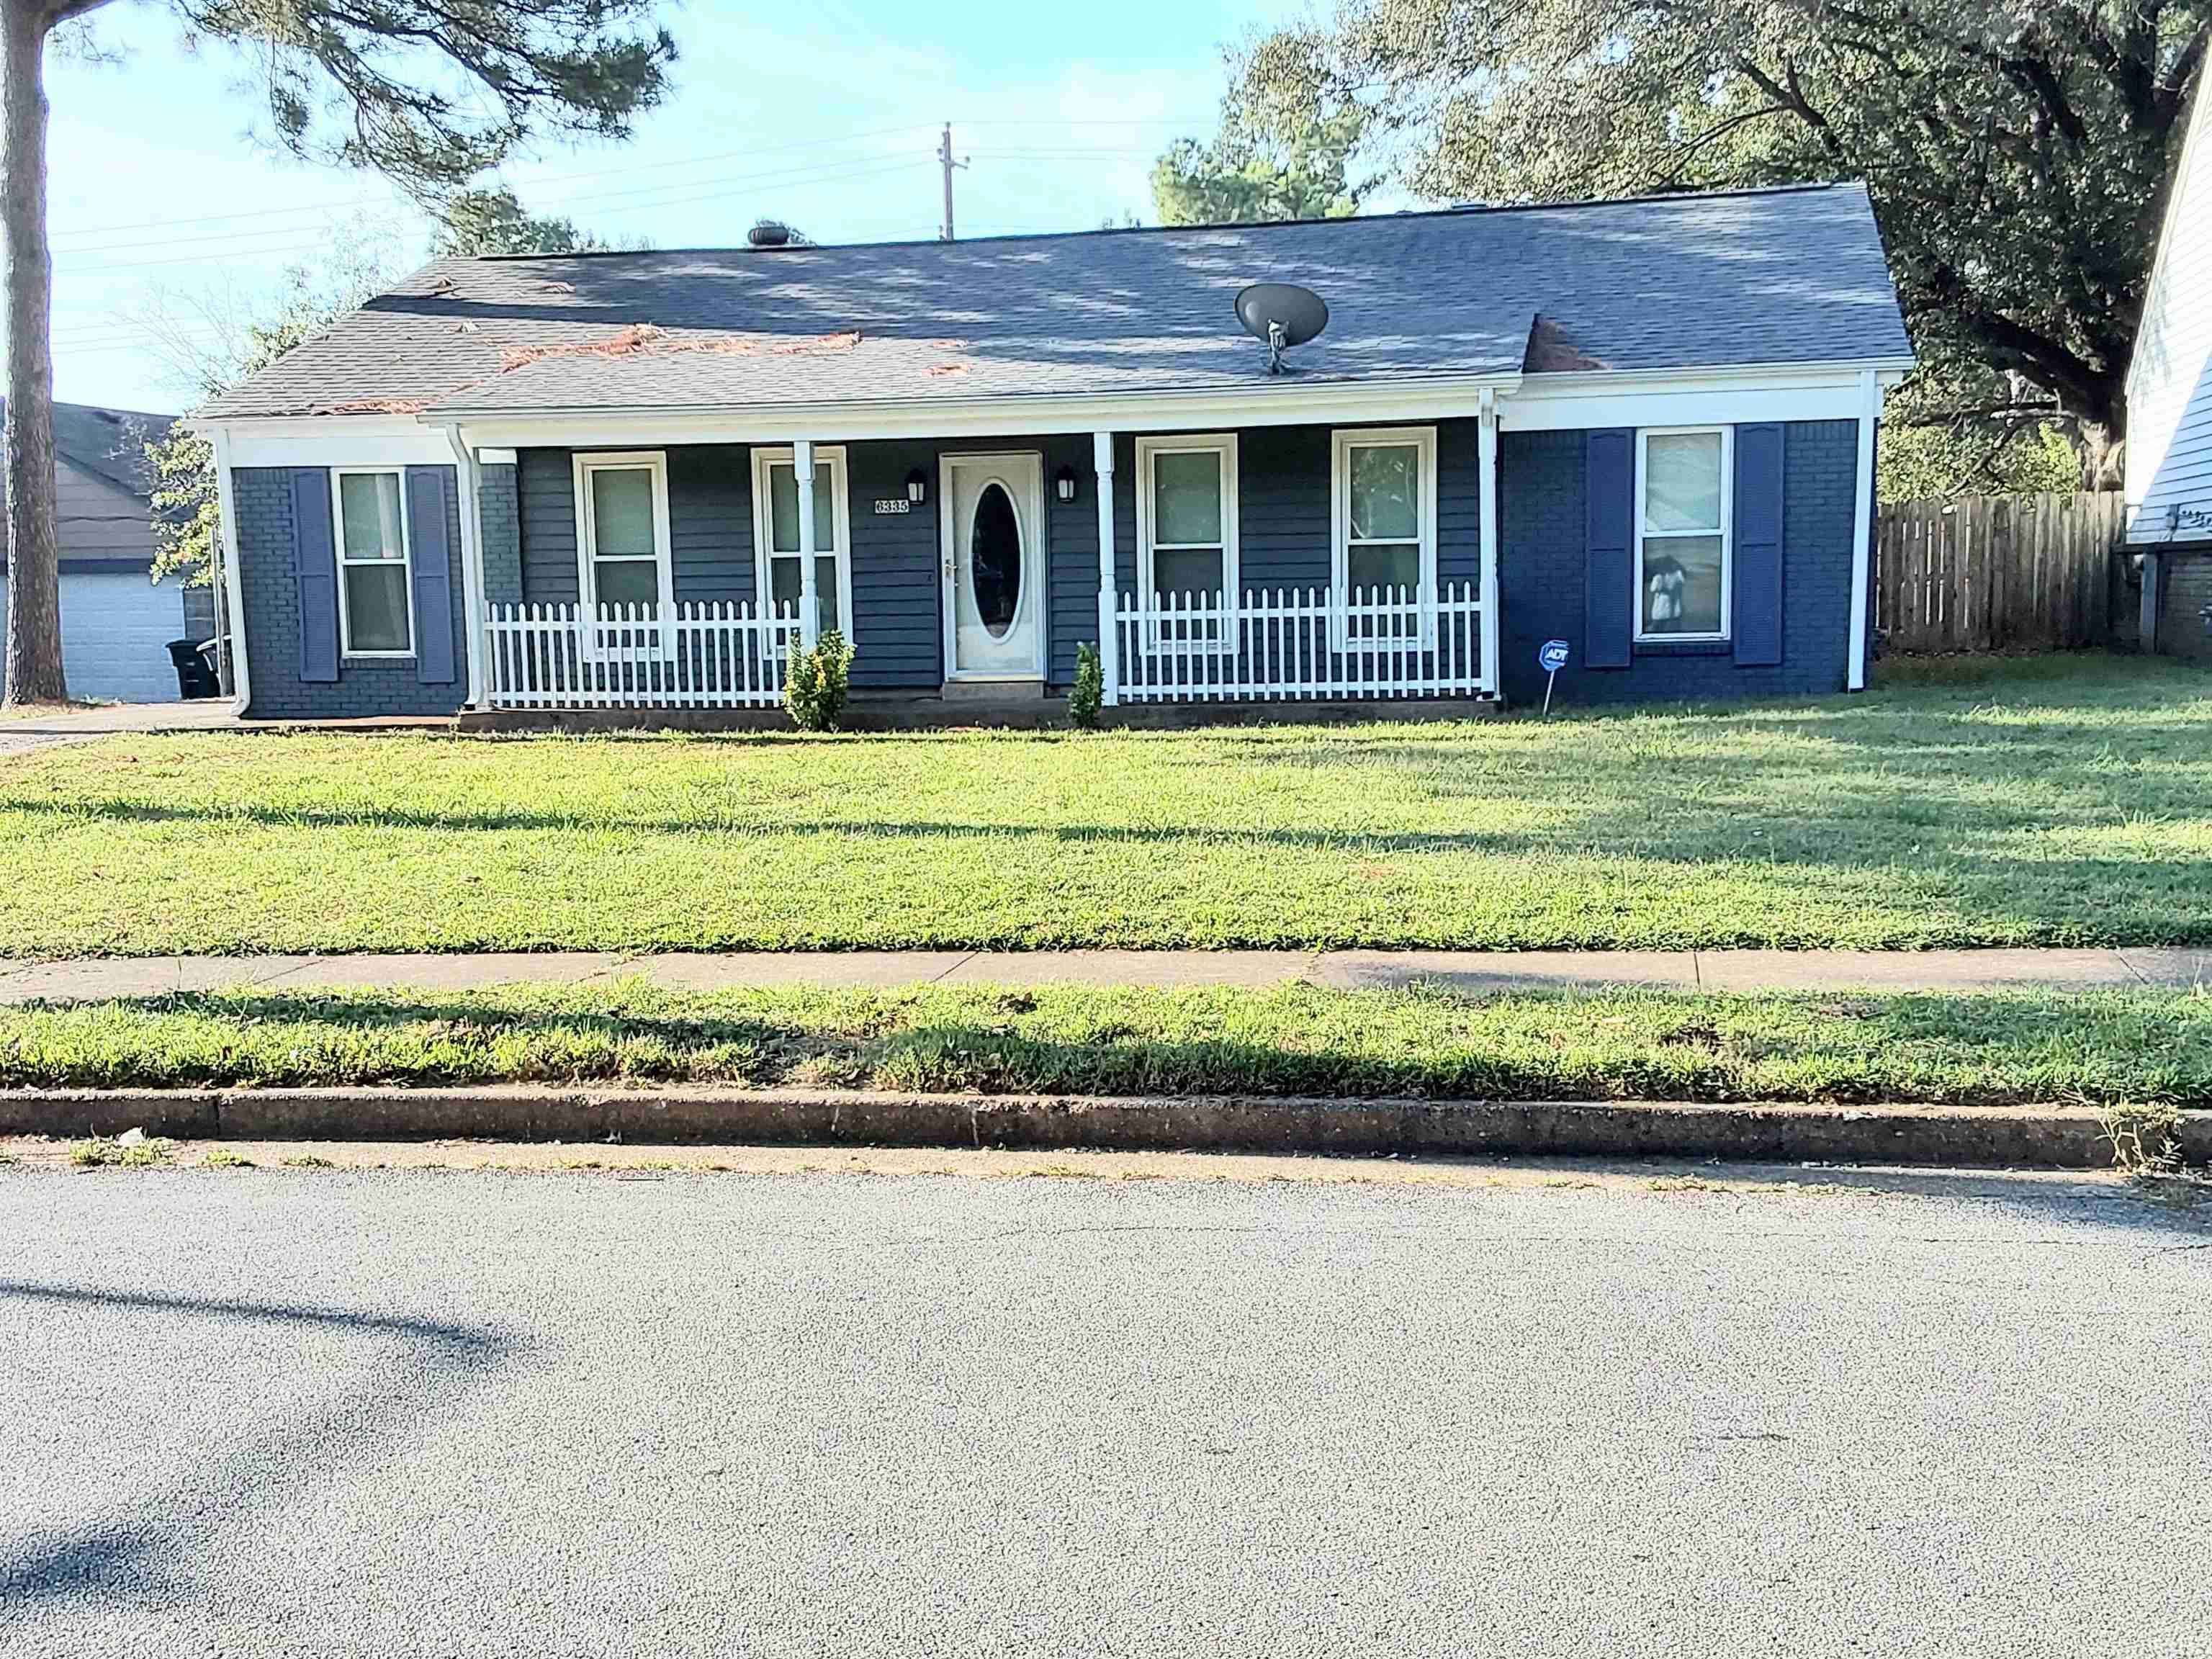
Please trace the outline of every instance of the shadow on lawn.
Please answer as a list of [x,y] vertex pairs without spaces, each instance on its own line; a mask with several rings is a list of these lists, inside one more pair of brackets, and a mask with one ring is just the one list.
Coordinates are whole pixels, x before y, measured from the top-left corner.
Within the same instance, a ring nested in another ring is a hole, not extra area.
[[[337,1474],[392,1461],[427,1419],[453,1409],[527,1345],[495,1328],[352,1311],[310,1304],[201,1297],[0,1279],[0,1301],[113,1313],[125,1322],[166,1316],[396,1340],[397,1346],[320,1408],[273,1424],[252,1412],[258,1431],[169,1492],[137,1494],[61,1531],[9,1539],[0,1546],[0,1607],[28,1614],[38,1603],[68,1600],[157,1608],[199,1598],[185,1580],[191,1556],[210,1550],[222,1533],[260,1525],[260,1516],[300,1501],[319,1484]],[[212,1421],[237,1401],[210,1402]]]

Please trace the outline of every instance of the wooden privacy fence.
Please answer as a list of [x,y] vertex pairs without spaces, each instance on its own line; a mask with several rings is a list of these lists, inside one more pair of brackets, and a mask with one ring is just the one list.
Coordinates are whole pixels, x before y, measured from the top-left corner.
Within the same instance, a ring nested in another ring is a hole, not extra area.
[[2109,555],[2123,528],[2121,491],[1964,497],[1894,503],[1881,509],[1876,538],[1875,625],[1887,632],[1888,648],[1902,653],[2070,647],[2103,643],[2110,625]]

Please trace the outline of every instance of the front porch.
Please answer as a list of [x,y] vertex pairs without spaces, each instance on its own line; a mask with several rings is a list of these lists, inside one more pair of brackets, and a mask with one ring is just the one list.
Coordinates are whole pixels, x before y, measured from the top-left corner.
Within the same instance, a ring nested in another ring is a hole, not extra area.
[[1105,709],[1240,705],[1437,705],[1423,711],[1465,714],[1497,702],[1495,414],[1416,428],[1282,426],[1214,434],[1061,434],[969,443],[899,441],[479,452],[484,561],[477,707],[505,715],[770,714],[781,707],[790,657],[835,626],[853,641],[855,719],[885,724],[1026,723],[1062,709],[1083,649],[1097,651]]

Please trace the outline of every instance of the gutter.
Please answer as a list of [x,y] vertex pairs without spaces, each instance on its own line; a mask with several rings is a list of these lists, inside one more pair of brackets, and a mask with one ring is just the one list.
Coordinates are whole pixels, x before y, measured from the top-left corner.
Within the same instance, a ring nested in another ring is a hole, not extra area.
[[229,432],[220,424],[207,428],[193,427],[193,431],[205,431],[210,439],[217,478],[219,518],[218,531],[223,568],[223,584],[230,638],[229,653],[234,687],[233,717],[243,718],[251,704],[252,690],[232,470]]
[[481,535],[480,470],[474,451],[465,442],[459,422],[440,422],[456,455],[463,571],[463,603],[466,618],[467,705],[473,709],[484,708],[484,664],[486,637],[485,584]]

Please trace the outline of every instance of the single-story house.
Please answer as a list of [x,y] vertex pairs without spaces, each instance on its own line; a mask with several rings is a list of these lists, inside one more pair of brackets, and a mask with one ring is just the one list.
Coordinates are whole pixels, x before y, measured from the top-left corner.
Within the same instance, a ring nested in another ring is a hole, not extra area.
[[[1099,650],[1109,703],[1439,698],[1457,708],[1540,698],[1540,647],[1566,641],[1561,702],[1839,692],[1867,684],[1875,435],[1882,393],[1912,361],[1865,190],[1847,185],[1296,222],[842,246],[801,246],[438,260],[199,412],[216,450],[243,707],[263,717],[775,704],[788,648],[835,625],[856,645],[855,696],[982,710],[1064,692],[1086,644]],[[1328,306],[1327,328],[1282,356],[1239,326],[1235,300],[1255,283],[1303,285]]]
[[[149,580],[155,544],[144,444],[167,433],[176,416],[70,404],[52,406],[64,674],[72,696],[126,702],[175,701],[179,683],[167,646],[178,638],[208,639],[215,633],[212,590]],[[4,629],[7,602],[4,581],[0,580],[0,629]],[[4,577],[7,549],[0,538],[0,577]]]
[[2128,380],[2124,546],[2140,582],[2134,616],[2116,615],[2117,633],[2147,650],[2212,658],[2212,137],[2207,131],[2211,98],[2195,96],[2183,150],[2176,166]]

